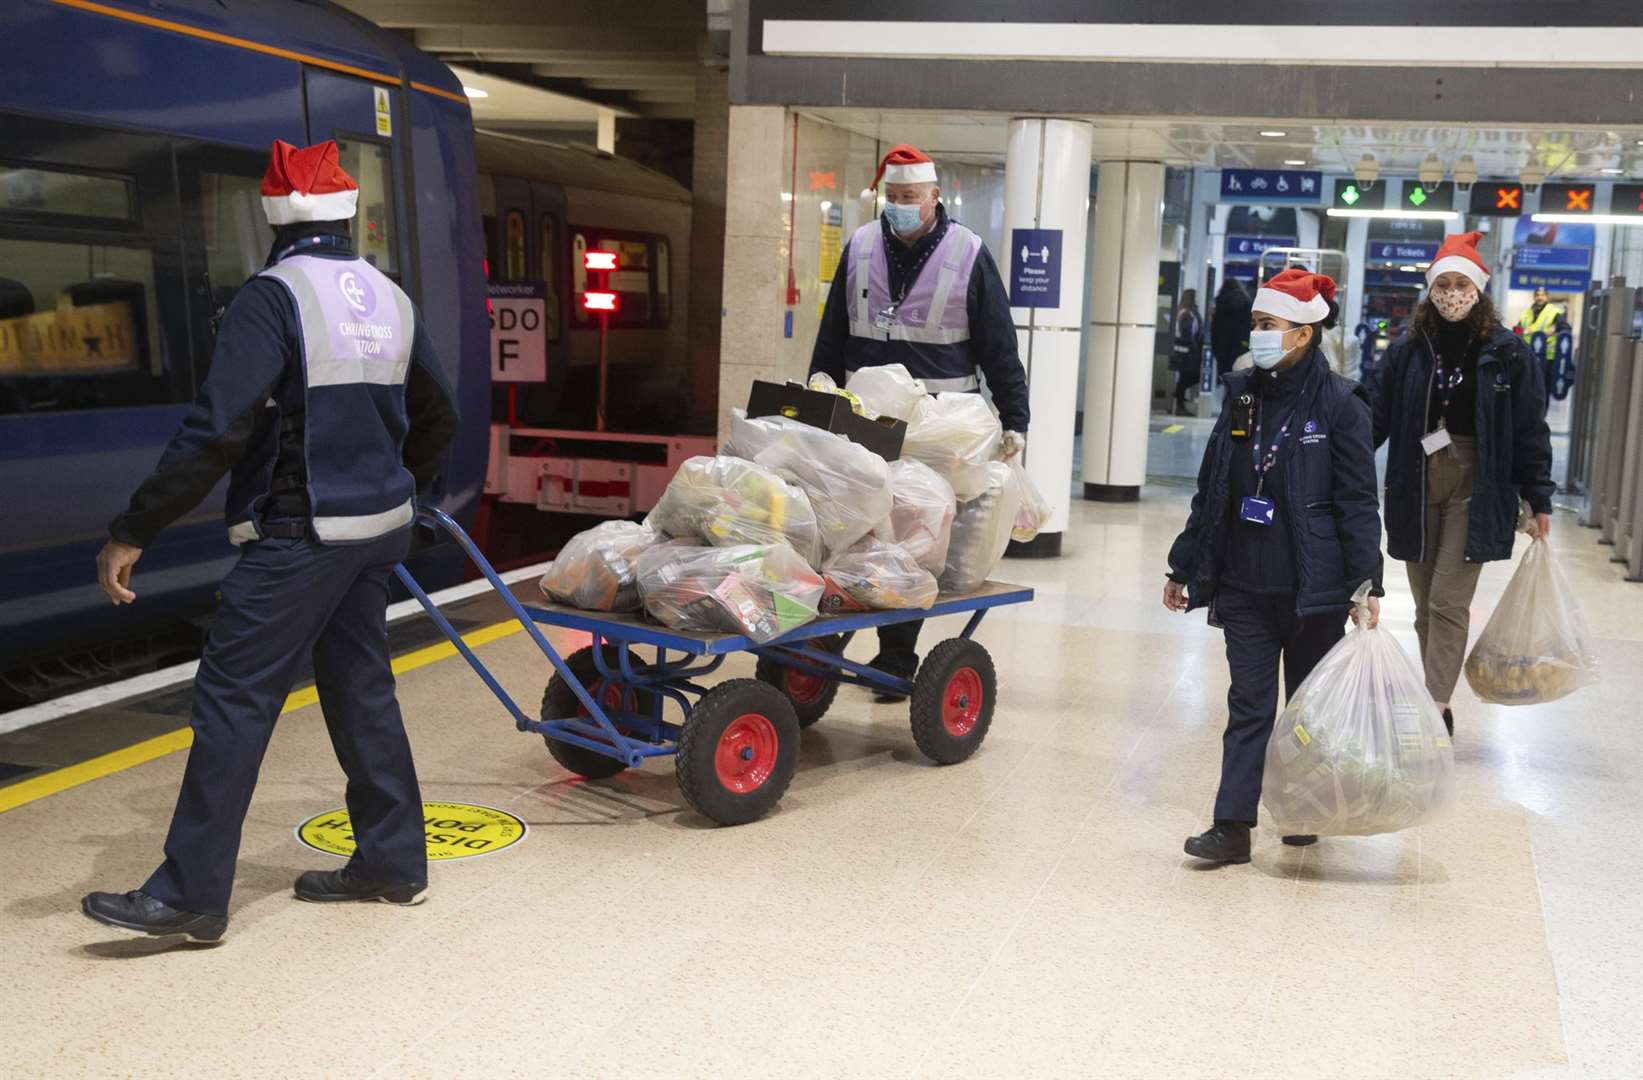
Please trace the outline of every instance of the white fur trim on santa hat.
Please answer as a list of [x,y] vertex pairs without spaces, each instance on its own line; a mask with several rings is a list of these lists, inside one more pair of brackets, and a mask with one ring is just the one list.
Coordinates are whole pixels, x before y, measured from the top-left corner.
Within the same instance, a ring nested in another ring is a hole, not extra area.
[[890,164],[885,167],[882,180],[887,183],[907,183],[936,182],[937,176],[933,162],[921,162],[912,164]]
[[1329,315],[1329,302],[1321,295],[1316,295],[1309,301],[1303,302],[1288,293],[1276,289],[1259,288],[1252,306],[1253,312],[1270,314],[1296,324],[1310,324],[1320,322]]
[[329,193],[311,195],[295,192],[282,196],[263,196],[262,200],[267,218],[271,225],[278,226],[305,222],[351,220],[356,216],[358,190],[343,190]]
[[1426,271],[1426,281],[1430,285],[1443,273],[1458,272],[1466,276],[1481,291],[1485,289],[1490,276],[1485,269],[1469,258],[1459,255],[1449,255],[1435,261]]

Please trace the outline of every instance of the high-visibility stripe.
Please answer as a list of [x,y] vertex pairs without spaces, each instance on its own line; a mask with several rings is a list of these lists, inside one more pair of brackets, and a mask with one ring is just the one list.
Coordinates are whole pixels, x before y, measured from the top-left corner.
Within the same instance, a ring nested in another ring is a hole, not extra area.
[[[184,727],[124,748],[0,788],[0,814],[60,792],[134,767],[187,748],[192,745],[192,730]],[[391,667],[397,675],[458,655],[456,647],[448,641],[414,651],[394,660]],[[523,628],[517,620],[508,620],[463,635],[463,640],[471,649],[519,633]],[[318,703],[317,687],[309,686],[290,693],[282,707],[281,715]]]
[[313,517],[312,522],[315,534],[321,542],[355,541],[371,539],[388,534],[411,524],[415,517],[414,500],[408,498],[403,504],[390,510],[372,514],[347,516],[330,515]]
[[[401,79],[397,76],[368,69],[177,22],[128,11],[88,0],[49,0],[54,4],[178,34],[263,54],[291,60],[391,85],[400,85]],[[411,88],[468,105],[467,97],[417,82],[410,82]]]

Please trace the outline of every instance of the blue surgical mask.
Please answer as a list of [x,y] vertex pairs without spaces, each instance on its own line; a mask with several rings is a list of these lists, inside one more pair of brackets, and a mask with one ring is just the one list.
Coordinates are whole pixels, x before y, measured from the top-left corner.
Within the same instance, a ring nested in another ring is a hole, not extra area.
[[905,205],[903,204],[887,203],[882,212],[894,231],[899,235],[905,235],[918,229],[922,223],[922,204]]
[[1249,340],[1251,358],[1254,364],[1262,370],[1271,370],[1281,363],[1288,351],[1282,341],[1289,331],[1271,330],[1258,330],[1251,332]]

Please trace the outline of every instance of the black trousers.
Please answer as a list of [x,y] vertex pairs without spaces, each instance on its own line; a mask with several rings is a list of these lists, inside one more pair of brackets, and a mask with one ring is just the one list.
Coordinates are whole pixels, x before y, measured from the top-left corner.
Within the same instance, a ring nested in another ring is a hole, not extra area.
[[221,585],[221,602],[196,674],[192,721],[193,741],[161,865],[143,887],[148,894],[183,911],[225,915],[232,888],[242,828],[272,730],[304,660],[311,655],[320,702],[333,747],[347,779],[346,798],[357,849],[349,864],[366,878],[394,882],[426,882],[426,845],[419,785],[397,702],[385,631],[389,576],[409,549],[410,529],[364,543],[326,546],[307,539],[265,539],[248,544]]
[[1229,720],[1223,738],[1223,769],[1214,811],[1215,821],[1256,825],[1267,745],[1276,719],[1280,661],[1282,665],[1286,698],[1292,696],[1321,659],[1344,636],[1347,614],[1298,617],[1295,594],[1261,595],[1222,586],[1215,599],[1215,613],[1223,625],[1231,683],[1228,695]]
[[1177,408],[1184,411],[1186,407],[1186,395],[1188,390],[1198,383],[1198,373],[1193,371],[1178,371],[1177,380],[1174,392],[1174,399]]
[[878,661],[887,669],[911,678],[916,670],[918,662],[916,647],[922,624],[922,620],[883,626],[878,629],[879,647]]

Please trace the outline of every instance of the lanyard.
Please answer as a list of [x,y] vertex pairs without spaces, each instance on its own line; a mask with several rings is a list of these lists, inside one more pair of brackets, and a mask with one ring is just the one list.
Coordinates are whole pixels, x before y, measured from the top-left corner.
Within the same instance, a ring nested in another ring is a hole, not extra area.
[[1261,498],[1264,488],[1265,478],[1275,464],[1280,448],[1287,437],[1291,426],[1299,409],[1300,400],[1298,398],[1270,447],[1264,447],[1264,401],[1258,399],[1258,408],[1255,438],[1252,449],[1257,480],[1256,496]]
[[327,248],[341,253],[352,254],[351,239],[330,234],[319,234],[302,238],[291,245],[277,252],[271,260],[270,266],[303,249],[316,248]]
[[1446,427],[1448,414],[1454,392],[1465,381],[1464,360],[1452,371],[1446,368],[1441,352],[1429,338],[1427,342],[1434,358],[1434,388],[1438,396],[1440,406],[1438,424],[1440,428]]

